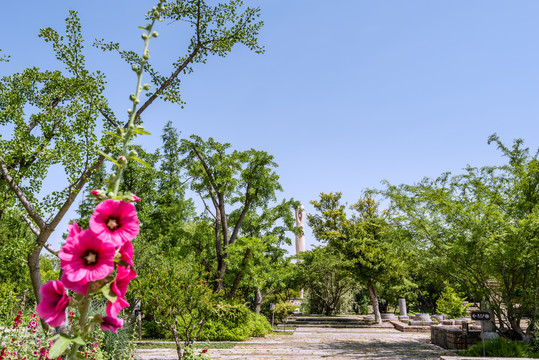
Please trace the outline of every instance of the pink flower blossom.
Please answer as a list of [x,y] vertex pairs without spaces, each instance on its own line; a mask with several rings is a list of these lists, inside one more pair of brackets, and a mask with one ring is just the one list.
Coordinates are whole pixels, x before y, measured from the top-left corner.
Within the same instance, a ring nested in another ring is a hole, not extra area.
[[124,261],[132,266],[134,266],[132,259],[134,254],[134,251],[132,243],[128,241],[124,243],[124,245],[120,248],[119,252],[121,256],[121,260],[125,260]]
[[134,205],[128,202],[116,200],[108,199],[96,206],[95,210],[90,219],[89,224],[90,230],[105,242],[110,242],[116,247],[120,247],[127,241],[134,239],[137,235],[139,231],[139,222]]
[[58,255],[61,260],[61,266],[68,282],[75,283],[82,286],[91,281],[95,281],[103,279],[114,270],[114,266],[115,248],[111,243],[104,242],[89,230],[83,230],[68,240],[60,251]]
[[141,200],[141,198],[135,195],[133,195],[133,202],[137,202]]
[[103,322],[100,325],[101,329],[104,331],[108,330],[112,332],[116,333],[118,329],[123,327],[123,320],[118,318],[109,316],[106,316],[102,318]]
[[83,294],[85,296],[87,295],[89,287],[89,282],[81,285],[79,282],[73,282],[68,279],[65,273],[61,276],[61,280],[64,285],[67,289],[75,291],[75,292]]
[[129,267],[118,266],[118,272],[116,278],[111,285],[111,289],[117,296],[117,300],[113,302],[108,301],[106,311],[107,315],[113,317],[117,316],[120,311],[129,305],[125,298],[127,291],[128,286],[130,281],[136,277],[137,275],[133,269]]
[[50,325],[56,327],[62,325],[66,319],[65,310],[67,307],[71,298],[67,296],[63,283],[60,281],[56,280],[54,281],[49,281],[41,287],[40,292],[42,299],[36,309],[37,314]]

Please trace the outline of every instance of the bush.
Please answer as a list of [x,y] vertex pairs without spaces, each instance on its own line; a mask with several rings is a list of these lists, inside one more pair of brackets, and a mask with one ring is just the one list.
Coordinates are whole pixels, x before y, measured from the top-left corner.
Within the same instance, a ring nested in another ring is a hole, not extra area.
[[279,303],[275,305],[274,311],[277,322],[281,322],[285,319],[290,315],[293,314],[297,306],[289,302],[279,302]]
[[206,320],[201,332],[199,339],[205,341],[241,341],[253,336],[263,336],[271,331],[271,326],[263,315],[255,314],[248,309],[246,305],[242,304],[233,304],[224,302],[216,305],[208,319]]
[[[510,341],[503,338],[499,338],[497,339],[485,341],[485,353],[487,357],[537,357],[537,354],[532,354],[530,347],[527,343],[516,341]],[[482,343],[477,343],[466,350],[462,350],[461,354],[466,356],[483,357]]]
[[451,287],[445,282],[445,287],[440,297],[436,302],[437,308],[437,313],[449,315],[452,318],[460,318],[465,316],[467,308],[471,305],[464,306],[463,302],[465,298],[460,297],[458,293]]
[[157,339],[162,340],[164,339],[169,340],[173,340],[171,333],[159,325],[155,323],[153,318],[149,315],[146,315],[142,320],[142,335],[144,339]]

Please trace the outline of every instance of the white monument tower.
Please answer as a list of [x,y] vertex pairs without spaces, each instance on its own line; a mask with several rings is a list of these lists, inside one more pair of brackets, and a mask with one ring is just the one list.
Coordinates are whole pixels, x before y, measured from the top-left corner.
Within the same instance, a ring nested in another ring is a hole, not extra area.
[[[305,234],[304,230],[305,220],[305,210],[303,206],[299,205],[296,209],[296,227],[301,228],[301,233],[296,235],[296,255],[299,255],[300,252],[305,251]],[[300,289],[300,299],[303,299],[303,289]],[[298,261],[302,261],[299,258]]]

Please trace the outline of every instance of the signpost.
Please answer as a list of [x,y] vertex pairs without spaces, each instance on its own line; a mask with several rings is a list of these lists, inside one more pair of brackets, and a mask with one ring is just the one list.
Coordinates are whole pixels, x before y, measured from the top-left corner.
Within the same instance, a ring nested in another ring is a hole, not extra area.
[[275,303],[270,303],[270,311],[272,311],[272,320],[271,325],[273,329],[274,323],[274,311]]
[[486,311],[472,311],[471,314],[471,319],[481,321],[481,334],[483,349],[483,357],[485,357],[485,348],[484,329],[484,325],[485,321],[489,321],[491,320],[491,316],[490,312]]

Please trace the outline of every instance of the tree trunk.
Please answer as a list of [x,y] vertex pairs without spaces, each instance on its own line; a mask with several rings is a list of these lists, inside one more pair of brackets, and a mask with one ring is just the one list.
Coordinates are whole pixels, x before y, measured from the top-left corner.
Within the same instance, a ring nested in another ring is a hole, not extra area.
[[243,258],[242,263],[236,277],[232,287],[228,295],[228,300],[232,300],[241,280],[246,267],[248,258],[251,252],[251,248],[248,248],[245,253]]
[[[39,304],[41,301],[40,289],[42,285],[42,280],[40,270],[40,266],[39,262],[40,258],[40,253],[43,248],[37,245],[33,250],[28,257],[28,264],[31,282],[34,293],[36,299],[36,303]],[[45,331],[49,331],[49,326],[44,320],[40,318],[41,325]]]
[[377,324],[381,324],[383,322],[382,321],[379,308],[378,299],[376,292],[372,284],[370,282],[368,285],[368,289],[372,304],[375,317],[375,320]]
[[172,332],[176,347],[178,358],[180,360],[182,359],[184,354],[184,350],[182,349],[179,337],[177,331],[178,330],[174,328],[170,328],[171,332]]
[[260,289],[257,288],[255,292],[255,312],[256,314],[260,314],[263,297],[261,293]]

